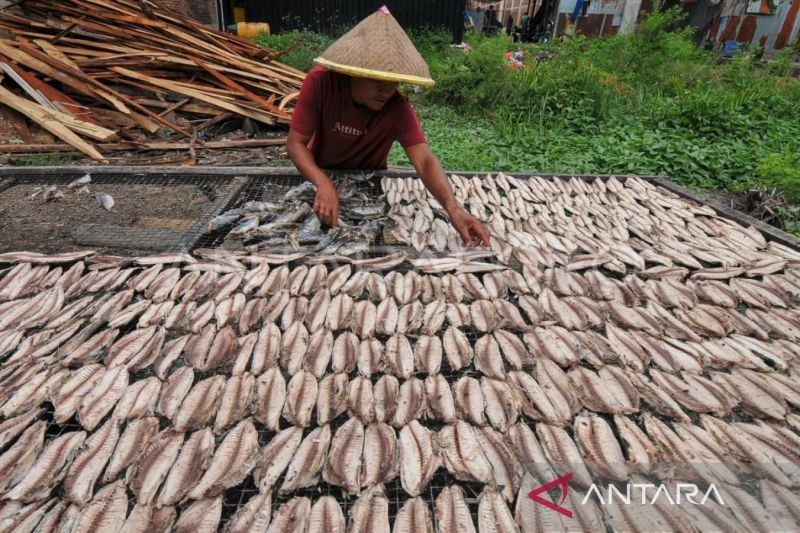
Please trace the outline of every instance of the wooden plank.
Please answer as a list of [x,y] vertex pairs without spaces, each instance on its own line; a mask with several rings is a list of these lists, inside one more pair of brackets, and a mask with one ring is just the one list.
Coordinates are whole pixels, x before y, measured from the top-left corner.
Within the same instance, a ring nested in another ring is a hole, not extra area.
[[192,97],[218,107],[259,121],[270,125],[274,124],[275,120],[272,116],[263,114],[259,111],[250,109],[209,96],[201,91],[183,86],[180,84],[143,75],[133,71],[120,67],[111,67],[113,71],[118,73],[183,95]]
[[198,59],[194,59],[195,64],[199,66],[230,89],[253,102],[263,108],[268,110],[272,113],[287,120],[291,120],[291,116],[275,106],[270,102],[247,89],[204,63]]
[[151,135],[157,132],[162,128],[159,124],[136,112],[132,111],[126,115],[115,110],[105,109],[97,107],[93,107],[91,112],[95,115],[100,117],[106,121],[112,123],[118,128],[128,128],[139,127]]
[[191,101],[191,98],[185,98],[167,108],[158,115],[160,116],[164,116],[177,110]]
[[[103,143],[95,145],[100,151],[108,151],[151,150],[158,151],[181,150],[190,149],[193,145],[192,143],[164,142],[145,143],[127,142],[120,142],[116,143]],[[208,141],[202,149],[242,149],[286,145],[286,137],[276,139],[254,139],[223,141]],[[73,147],[67,144],[9,144],[0,146],[0,153],[32,153],[65,152],[75,151]]]
[[64,29],[56,35],[50,39],[50,43],[54,44],[60,40],[63,37],[73,30],[77,25],[75,22]]
[[229,112],[225,112],[221,114],[198,125],[197,127],[197,131],[200,132],[211,127],[212,126],[220,122],[230,118],[234,115]]
[[[97,94],[104,93],[110,95],[117,101],[124,102],[123,106],[125,110],[119,110],[130,115],[130,110],[126,107],[129,105],[141,111],[144,115],[157,122],[189,138],[193,138],[192,134],[188,132],[183,128],[161,117],[130,99],[114,91],[81,72],[69,69],[74,76],[89,86],[93,86]],[[19,46],[29,55],[47,64],[54,59],[33,49],[29,46],[24,44]],[[65,65],[64,69],[68,69]]]
[[50,42],[43,39],[34,39],[33,42],[39,46],[42,50],[50,56],[71,67],[76,70],[80,70],[80,68],[65,54]]
[[78,92],[86,96],[94,97],[95,93],[87,84],[76,78],[33,57],[13,46],[9,41],[0,39],[0,53],[18,63],[60,82]]
[[167,54],[147,51],[141,52],[127,52],[115,54],[103,54],[93,58],[76,60],[76,68],[84,67],[82,68],[103,66],[114,61],[125,60],[130,60],[142,65],[142,60],[136,60],[136,58],[146,58],[151,61],[158,59],[166,58]]
[[53,111],[44,109],[39,105],[19,97],[2,87],[0,87],[0,102],[20,112],[76,149],[99,161],[106,161],[104,157],[90,144],[83,140],[70,129],[53,117]]
[[7,58],[0,54],[0,61],[13,71],[26,83],[31,87],[42,94],[48,101],[59,104],[65,112],[72,114],[77,118],[85,122],[92,124],[97,124],[91,117],[90,113],[87,112],[85,107],[80,105],[71,98],[60,91],[24,70],[16,65]]
[[[0,113],[15,129],[22,140],[26,143],[35,143],[35,138],[28,127],[27,121],[25,119],[24,115],[6,106],[0,106]],[[70,149],[72,148],[67,145]]]
[[0,40],[0,52],[18,63],[60,82],[81,94],[94,98],[99,97],[111,104],[121,112],[126,113],[130,111],[126,105],[107,91],[94,89],[78,76],[70,74],[74,71],[67,66],[42,53],[49,61],[44,61],[18,48],[9,45],[9,41]]
[[[172,118],[175,110],[181,116],[192,113],[211,117],[211,123],[230,113],[270,124],[290,121],[291,111],[277,105],[281,99],[298,90],[305,74],[277,62],[278,53],[179,16],[150,0],[26,0],[13,7],[0,10],[0,29],[7,29],[14,40],[0,41],[8,49],[8,57],[42,80],[47,77],[64,85],[68,94],[76,93],[91,100],[86,104],[90,112],[97,107],[109,106],[133,120],[149,133],[162,127],[174,130],[189,138],[194,134]],[[169,110],[175,101],[162,105],[147,105],[142,102],[152,94],[177,93],[184,102],[178,107]],[[101,126],[130,123],[126,120],[111,121],[107,115]],[[132,87],[130,91],[114,89],[118,84]],[[145,98],[137,98],[141,90]],[[120,74],[129,70],[133,75]]]
[[[183,111],[194,114],[203,115],[210,115],[214,116],[220,113],[218,109],[210,105],[199,103],[189,103],[182,107]],[[154,108],[162,108],[166,109],[173,104],[170,102],[163,102],[158,100],[143,98],[137,98],[136,101],[142,105]]]
[[88,123],[77,118],[73,115],[39,105],[21,98],[19,99],[37,106],[42,110],[44,118],[58,122],[77,133],[104,142],[108,142],[117,140],[116,131],[105,128],[92,123]]

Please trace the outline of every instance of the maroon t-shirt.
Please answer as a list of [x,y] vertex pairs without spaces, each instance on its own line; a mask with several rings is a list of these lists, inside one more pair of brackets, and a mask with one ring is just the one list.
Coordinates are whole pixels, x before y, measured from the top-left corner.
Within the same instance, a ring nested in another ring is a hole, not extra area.
[[398,141],[404,148],[426,142],[416,114],[407,98],[398,92],[377,112],[355,104],[350,93],[350,77],[316,66],[309,71],[302,86],[291,123],[291,128],[299,133],[312,136],[309,146],[317,164],[321,168],[344,169],[386,169],[387,158],[393,142]]

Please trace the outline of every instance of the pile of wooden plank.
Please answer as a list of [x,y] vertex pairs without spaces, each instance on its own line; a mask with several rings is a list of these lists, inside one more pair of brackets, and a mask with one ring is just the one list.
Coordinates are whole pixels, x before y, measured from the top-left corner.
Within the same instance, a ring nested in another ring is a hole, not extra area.
[[97,160],[105,160],[102,151],[117,146],[145,147],[157,131],[201,147],[198,132],[230,118],[245,117],[264,124],[288,123],[305,73],[278,62],[278,53],[171,13],[145,0],[24,0],[0,10],[0,111],[20,130],[25,130],[30,119],[62,141]]

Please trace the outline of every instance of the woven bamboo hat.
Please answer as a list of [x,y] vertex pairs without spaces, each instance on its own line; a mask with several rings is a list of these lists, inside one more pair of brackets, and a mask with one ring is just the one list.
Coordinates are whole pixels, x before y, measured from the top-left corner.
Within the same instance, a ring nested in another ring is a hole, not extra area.
[[324,51],[321,56],[314,59],[315,63],[330,70],[354,76],[393,82],[407,83],[422,86],[433,86],[434,82],[431,76],[427,65],[409,38],[396,20],[385,6],[363,20]]

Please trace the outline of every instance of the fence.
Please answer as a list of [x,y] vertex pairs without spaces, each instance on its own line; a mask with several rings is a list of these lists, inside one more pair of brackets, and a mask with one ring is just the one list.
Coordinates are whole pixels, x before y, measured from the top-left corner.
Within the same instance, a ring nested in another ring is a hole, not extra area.
[[454,42],[462,42],[464,30],[464,0],[406,0],[402,1],[380,0],[308,0],[301,2],[286,0],[267,1],[263,0],[246,0],[245,5],[248,22],[268,22],[273,32],[280,32],[300,29],[316,31],[333,35],[338,35],[385,4],[405,30],[411,30],[429,27],[445,29],[451,32]]

